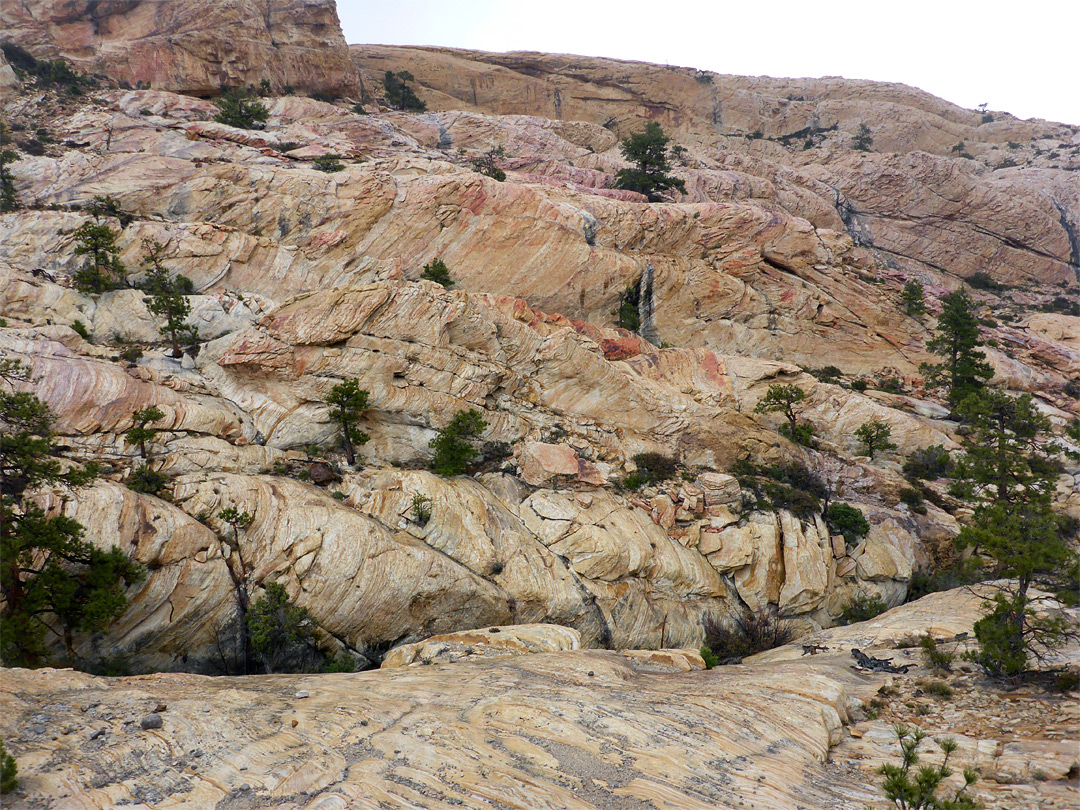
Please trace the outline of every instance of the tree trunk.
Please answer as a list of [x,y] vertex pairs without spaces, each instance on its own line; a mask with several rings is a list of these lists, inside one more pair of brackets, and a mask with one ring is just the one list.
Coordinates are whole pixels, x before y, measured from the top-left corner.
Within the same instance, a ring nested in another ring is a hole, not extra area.
[[350,466],[355,466],[355,457],[353,445],[349,435],[349,427],[348,423],[342,422],[342,433],[343,445],[347,461]]

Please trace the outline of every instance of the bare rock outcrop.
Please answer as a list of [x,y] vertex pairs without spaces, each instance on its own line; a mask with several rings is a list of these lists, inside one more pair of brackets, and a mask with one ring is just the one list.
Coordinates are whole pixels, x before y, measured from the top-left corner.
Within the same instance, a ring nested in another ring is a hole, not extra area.
[[257,86],[265,78],[277,92],[288,85],[307,92],[350,93],[358,89],[356,70],[351,64],[333,0],[189,0],[165,3],[153,1],[72,3],[55,0],[38,0],[22,3],[5,3],[0,11],[3,38],[28,49],[40,58],[63,58],[86,72],[104,74],[117,81],[200,95],[216,95],[222,86]]

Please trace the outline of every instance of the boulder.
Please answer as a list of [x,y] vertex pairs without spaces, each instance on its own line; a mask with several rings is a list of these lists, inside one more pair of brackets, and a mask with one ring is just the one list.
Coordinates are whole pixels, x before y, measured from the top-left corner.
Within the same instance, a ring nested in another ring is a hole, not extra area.
[[532,486],[549,486],[560,480],[568,479],[592,486],[601,486],[607,481],[592,462],[579,458],[574,449],[566,445],[549,444],[535,441],[527,441],[522,444],[517,454],[518,465],[522,478]]

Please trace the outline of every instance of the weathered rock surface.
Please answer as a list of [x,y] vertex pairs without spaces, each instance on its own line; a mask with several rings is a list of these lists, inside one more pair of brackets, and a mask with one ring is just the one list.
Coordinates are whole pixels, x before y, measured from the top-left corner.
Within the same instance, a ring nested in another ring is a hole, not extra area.
[[[1078,720],[1076,701],[1018,692],[1004,696],[962,673],[950,677],[960,691],[952,702],[937,702],[917,689],[925,670],[897,676],[855,671],[849,647],[917,664],[918,657],[891,644],[927,630],[945,642],[969,631],[982,606],[977,597],[960,590],[930,596],[880,616],[873,625],[855,625],[822,633],[827,652],[803,656],[795,645],[740,664],[702,672],[695,654],[677,650],[614,652],[565,650],[451,664],[391,668],[363,674],[214,678],[176,674],[104,679],[68,670],[0,670],[0,734],[19,762],[20,789],[4,800],[14,807],[100,808],[133,802],[171,808],[274,805],[289,808],[377,807],[382,802],[437,808],[536,807],[604,808],[634,806],[705,808],[885,808],[875,767],[898,756],[887,724],[895,719],[921,724],[935,740],[947,735],[961,743],[954,764],[979,767],[982,777],[974,791],[990,810],[1048,810],[1075,806],[1080,790],[1066,777],[1076,753],[1068,735]],[[886,684],[900,694],[884,700],[881,719],[867,720],[866,710]],[[923,706],[917,718],[906,705]]]
[[299,90],[338,93],[356,92],[358,85],[332,0],[187,0],[167,3],[147,1],[101,3],[69,3],[58,0],[38,0],[4,4],[0,12],[3,39],[25,47],[40,58],[61,57],[87,72],[104,74],[115,80],[198,95],[217,94],[222,86],[257,86],[265,78],[278,91],[289,84]]
[[580,635],[572,629],[556,625],[533,624],[501,627],[481,628],[434,636],[423,641],[394,648],[381,663],[383,669],[422,664],[449,663],[496,657],[502,657],[580,649]]

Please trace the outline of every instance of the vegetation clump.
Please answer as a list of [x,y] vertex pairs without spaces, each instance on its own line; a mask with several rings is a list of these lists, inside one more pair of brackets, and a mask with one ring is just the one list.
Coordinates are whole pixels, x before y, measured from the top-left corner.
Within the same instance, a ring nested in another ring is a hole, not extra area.
[[955,469],[950,453],[941,445],[931,445],[931,446],[914,451],[904,463],[902,467],[903,474],[910,479],[921,479],[931,481],[950,477]]
[[439,431],[428,445],[435,451],[431,463],[433,471],[442,476],[449,477],[465,473],[471,463],[480,453],[471,441],[480,435],[488,426],[477,409],[459,410],[448,425]]
[[498,161],[505,156],[505,148],[500,144],[499,146],[492,146],[489,150],[478,157],[472,159],[471,164],[477,172],[501,182],[506,180],[506,174],[504,170],[498,166]]
[[796,629],[790,622],[781,618],[775,606],[764,604],[756,609],[731,613],[723,618],[712,615],[705,616],[703,623],[705,634],[705,648],[711,651],[720,664],[738,663],[742,658],[789,643],[796,637]]
[[19,161],[21,157],[18,152],[7,147],[12,143],[8,133],[8,127],[0,120],[0,214],[18,210],[19,204],[13,178],[9,168],[10,164]]
[[930,351],[944,358],[943,362],[936,364],[923,363],[919,368],[926,376],[927,386],[932,388],[944,386],[947,390],[947,398],[951,406],[955,407],[968,396],[982,389],[985,381],[993,376],[993,369],[986,359],[985,353],[978,349],[981,343],[975,304],[963,291],[957,291],[942,298],[943,311],[938,320],[934,337],[926,345]]
[[861,537],[866,535],[870,530],[870,525],[861,511],[857,508],[845,503],[834,503],[829,506],[825,514],[826,520],[831,530],[844,536],[847,545],[855,545]]
[[892,430],[890,425],[879,420],[872,420],[861,425],[855,432],[856,438],[867,447],[867,454],[872,460],[877,452],[893,450],[897,448],[896,444],[890,441]]
[[13,756],[7,752],[2,740],[0,740],[0,794],[8,794],[15,790],[18,785],[17,770],[17,764]]
[[673,189],[685,193],[685,185],[683,180],[666,174],[670,169],[667,152],[669,140],[658,123],[650,121],[643,132],[633,134],[622,141],[621,148],[624,158],[634,164],[634,168],[622,169],[617,172],[616,187],[639,192],[646,195],[651,203],[665,200],[664,192]]
[[256,97],[244,89],[225,89],[216,101],[219,111],[214,117],[215,122],[241,129],[257,129],[269,119],[269,109]]
[[146,275],[140,286],[149,294],[145,301],[151,313],[164,320],[163,325],[159,326],[159,332],[171,342],[173,357],[180,356],[180,342],[186,340],[194,342],[198,340],[197,328],[186,323],[192,308],[187,296],[194,292],[194,284],[184,275],[170,276],[164,265],[164,245],[154,240],[144,240],[143,245],[146,252],[143,264]]
[[344,168],[339,155],[333,154],[320,155],[313,159],[312,164],[313,168],[324,173],[334,173],[342,171]]
[[888,606],[882,598],[876,594],[869,595],[861,594],[841,609],[840,623],[846,625],[870,620],[888,610]]
[[384,89],[384,99],[388,107],[398,110],[420,112],[426,111],[426,103],[419,98],[409,84],[415,81],[415,77],[408,71],[400,71],[396,73],[389,70],[385,72],[383,83]]
[[322,658],[315,644],[316,626],[307,609],[297,605],[290,600],[284,586],[279,583],[268,583],[263,595],[252,604],[246,616],[246,624],[252,652],[268,674],[276,672],[299,672],[308,671]]
[[646,452],[633,455],[632,459],[636,467],[636,471],[623,480],[623,487],[632,490],[638,489],[644,485],[670,479],[674,477],[677,471],[677,463],[674,458],[657,452]]
[[873,143],[871,129],[865,123],[861,123],[856,134],[852,140],[852,148],[857,151],[862,151],[866,152],[870,151]]
[[449,269],[445,262],[440,258],[436,258],[424,266],[420,278],[426,280],[439,284],[447,289],[454,286],[455,282],[452,277]]
[[142,580],[146,572],[115,546],[105,552],[83,539],[84,526],[62,513],[51,517],[26,494],[46,483],[79,486],[94,476],[96,469],[63,471],[53,452],[53,417],[45,403],[29,392],[16,390],[16,383],[30,381],[29,370],[18,361],[0,359],[0,569],[0,658],[6,666],[38,666],[48,661],[47,634],[53,634],[64,642],[70,660],[75,658],[74,633],[101,631],[128,607],[124,587]]
[[978,774],[970,769],[963,769],[963,784],[948,798],[938,795],[941,784],[953,774],[948,766],[949,758],[958,748],[958,744],[950,738],[943,739],[939,744],[944,754],[942,762],[939,766],[924,765],[913,773],[912,769],[920,762],[918,750],[928,734],[920,728],[911,729],[899,723],[894,728],[901,750],[901,764],[886,763],[880,767],[879,772],[884,778],[882,787],[886,797],[893,802],[898,810],[978,810],[982,806],[966,790],[978,780]]
[[902,305],[905,313],[912,318],[917,318],[924,314],[926,309],[924,286],[919,280],[910,280],[905,285],[901,294]]

